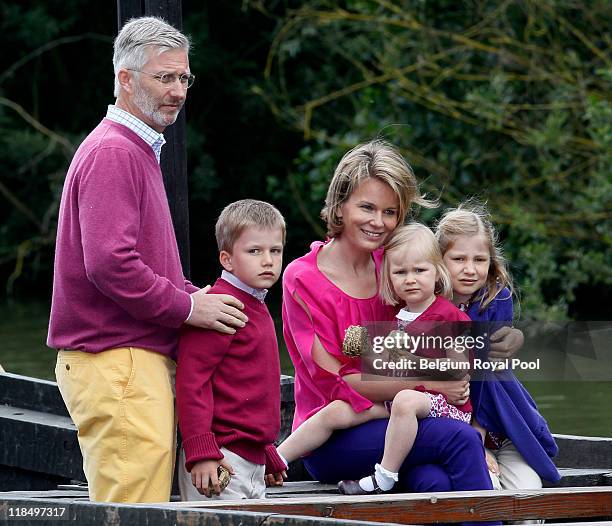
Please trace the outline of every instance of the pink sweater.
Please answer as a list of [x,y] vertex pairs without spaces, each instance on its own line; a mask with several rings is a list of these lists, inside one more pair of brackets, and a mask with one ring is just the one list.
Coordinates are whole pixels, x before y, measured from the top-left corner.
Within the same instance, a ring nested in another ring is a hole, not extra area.
[[178,337],[178,330],[189,314],[191,303],[189,293],[198,289],[184,279],[160,168],[151,147],[125,126],[103,119],[79,147],[70,166],[64,185],[59,214],[48,346],[55,348],[67,348],[96,353],[107,349],[126,346],[140,347],[170,356],[174,355]]
[[181,333],[176,381],[177,409],[188,471],[200,460],[224,458],[219,448],[224,447],[253,463],[265,465],[267,473],[278,473],[286,469],[273,443],[280,431],[280,371],[278,347],[273,321],[265,304],[220,278],[211,289],[211,293],[230,294],[244,303],[249,322],[232,336],[214,331],[187,327]]
[[[361,373],[360,360],[345,356],[341,351],[345,330],[351,325],[362,325],[367,322],[392,320],[396,310],[383,304],[378,295],[363,299],[351,297],[333,284],[317,267],[317,255],[324,243],[314,242],[309,253],[289,264],[283,275],[283,331],[286,344],[295,368],[295,409],[293,429],[335,399],[347,401],[355,411],[360,412],[372,406],[372,402],[359,394],[341,377],[346,374]],[[312,356],[311,351],[315,335],[319,338],[323,348],[343,365],[339,375],[332,374],[317,365]],[[378,250],[373,255],[378,272],[382,257],[382,251]],[[309,309],[308,315],[296,299],[296,294]]]

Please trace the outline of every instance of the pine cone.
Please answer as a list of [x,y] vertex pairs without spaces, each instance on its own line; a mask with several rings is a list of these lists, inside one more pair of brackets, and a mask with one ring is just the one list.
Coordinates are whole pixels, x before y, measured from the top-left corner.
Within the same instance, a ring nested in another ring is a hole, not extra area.
[[[220,489],[221,492],[228,486],[231,480],[231,475],[229,471],[224,467],[220,465],[217,472]],[[211,482],[209,485],[209,490],[214,493],[214,488]]]
[[360,356],[366,352],[369,346],[369,339],[368,332],[366,327],[352,325],[346,329],[342,348],[342,352],[347,356],[352,357]]

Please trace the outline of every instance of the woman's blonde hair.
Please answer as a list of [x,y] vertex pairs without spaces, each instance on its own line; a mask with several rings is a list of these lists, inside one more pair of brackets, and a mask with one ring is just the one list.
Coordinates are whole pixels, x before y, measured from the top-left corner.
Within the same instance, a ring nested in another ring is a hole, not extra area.
[[338,214],[340,208],[361,182],[368,178],[375,178],[387,184],[397,196],[399,202],[398,217],[398,225],[403,223],[412,203],[416,203],[426,207],[432,207],[431,203],[420,194],[417,181],[411,168],[394,146],[382,140],[374,140],[355,147],[344,155],[336,169],[328,190],[321,216],[327,225],[327,236],[336,237],[341,234],[343,227],[342,219]]
[[434,265],[437,275],[436,284],[434,294],[441,295],[449,299],[452,297],[452,283],[450,275],[444,263],[438,242],[432,231],[425,225],[415,222],[398,227],[390,236],[384,246],[384,254],[380,287],[380,295],[384,303],[394,306],[400,303],[401,299],[396,294],[391,281],[389,256],[395,251],[407,247],[420,253],[424,260]]
[[490,215],[485,206],[474,199],[470,199],[462,203],[456,208],[447,210],[438,222],[436,228],[436,234],[443,256],[451,247],[458,236],[483,236],[487,243],[490,257],[490,263],[486,283],[484,287],[476,293],[472,301],[480,301],[479,311],[484,310],[499,293],[506,287],[513,293],[512,278],[507,269],[507,265],[498,241],[498,235],[492,223]]

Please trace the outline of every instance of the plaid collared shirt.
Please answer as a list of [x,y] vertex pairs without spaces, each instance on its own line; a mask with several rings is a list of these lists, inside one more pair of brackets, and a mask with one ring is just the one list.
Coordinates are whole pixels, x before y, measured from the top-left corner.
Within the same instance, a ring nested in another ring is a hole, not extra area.
[[106,116],[110,120],[123,125],[130,129],[146,142],[152,149],[159,164],[160,160],[162,146],[166,143],[164,136],[151,128],[142,121],[133,115],[121,109],[114,105],[109,105]]

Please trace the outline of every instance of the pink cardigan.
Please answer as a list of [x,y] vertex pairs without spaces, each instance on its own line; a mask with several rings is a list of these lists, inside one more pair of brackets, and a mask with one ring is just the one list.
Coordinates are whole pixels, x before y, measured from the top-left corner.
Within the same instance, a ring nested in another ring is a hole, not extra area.
[[[361,372],[359,360],[342,355],[341,348],[346,328],[351,325],[362,325],[367,322],[392,320],[395,312],[394,308],[384,305],[377,294],[369,298],[354,298],[343,292],[320,271],[317,265],[317,256],[324,242],[313,242],[309,253],[288,265],[283,276],[283,304],[282,311],[284,339],[295,368],[295,411],[293,425],[294,430],[304,421],[334,400],[347,401],[357,413],[372,407],[372,402],[359,394],[343,380],[342,375]],[[338,375],[330,373],[316,364],[311,354],[315,333],[324,349],[341,363],[342,367]],[[378,275],[382,257],[382,250],[377,250],[373,255]],[[296,294],[308,308],[309,313],[295,300]]]

